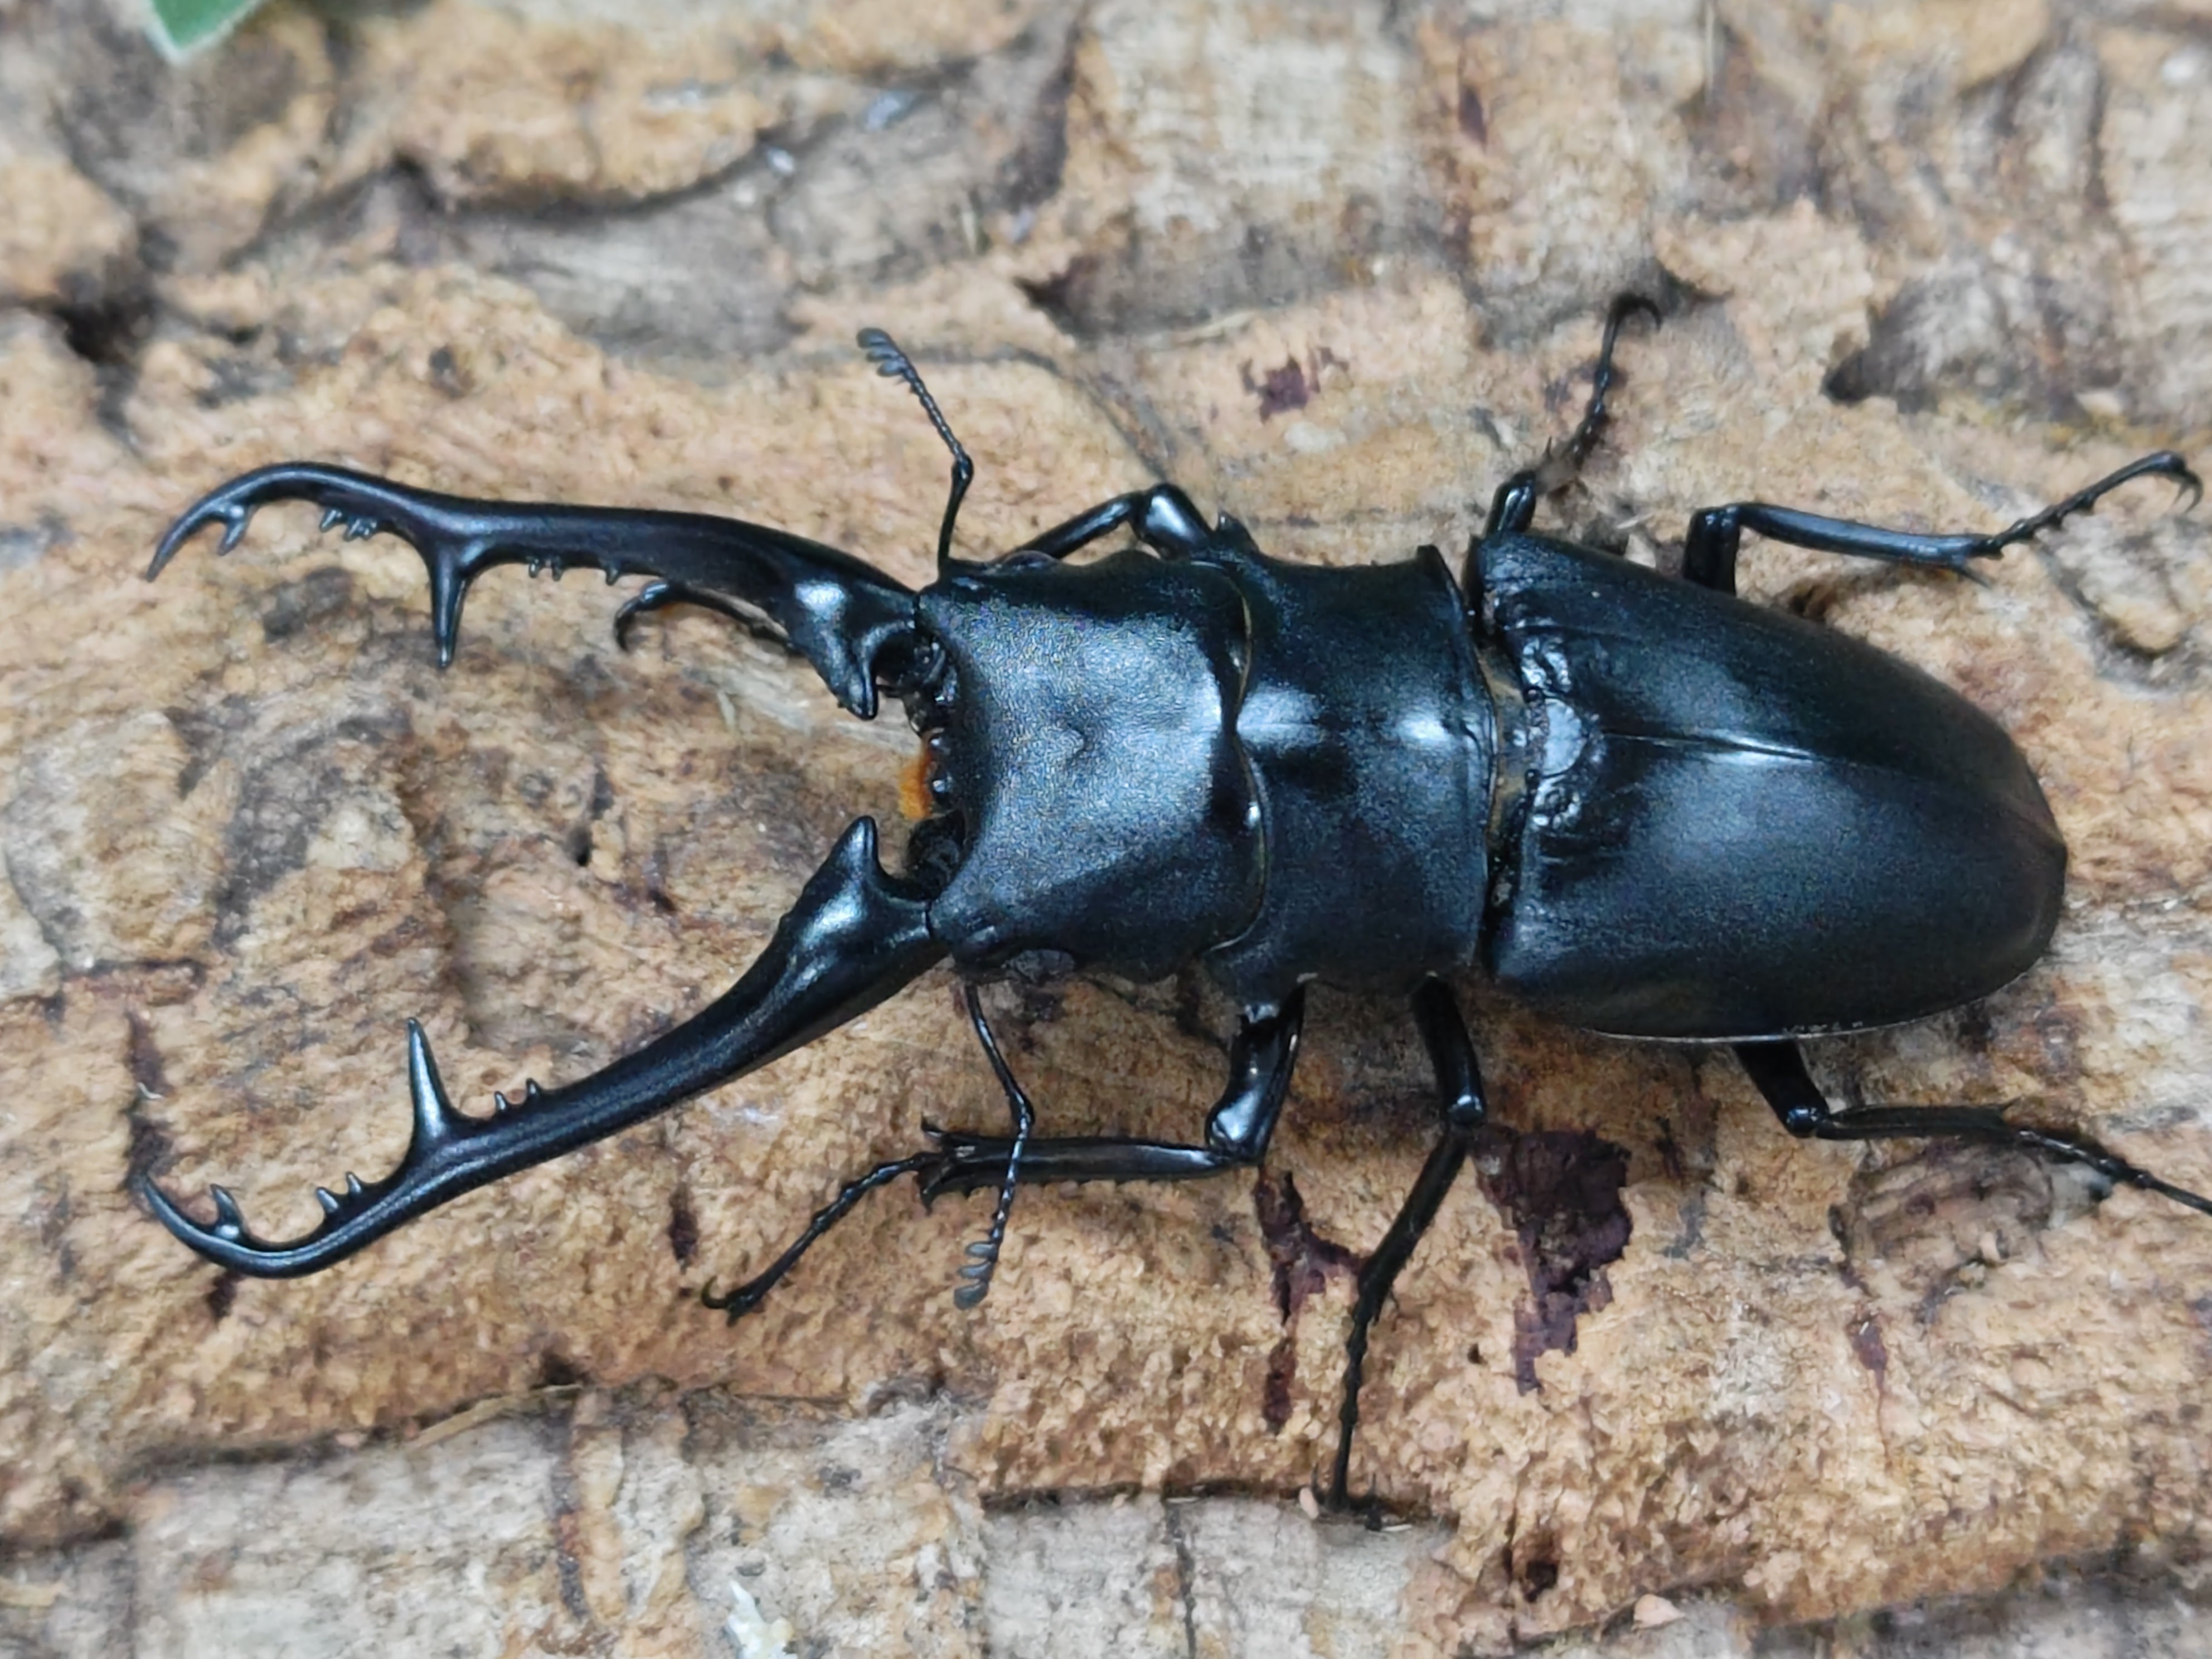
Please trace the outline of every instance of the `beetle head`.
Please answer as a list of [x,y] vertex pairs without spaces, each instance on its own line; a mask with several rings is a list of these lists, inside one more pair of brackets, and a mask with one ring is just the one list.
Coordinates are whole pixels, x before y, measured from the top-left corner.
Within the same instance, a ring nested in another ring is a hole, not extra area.
[[984,969],[1038,952],[1141,979],[1158,976],[1240,932],[1256,912],[1262,877],[1259,799],[1234,731],[1246,659],[1243,607],[1235,588],[1218,570],[1161,561],[1134,550],[1085,564],[1024,562],[959,570],[920,596],[922,633],[941,659],[907,700],[925,745],[915,793],[927,810],[909,850],[914,873],[932,886],[931,928],[957,963]]

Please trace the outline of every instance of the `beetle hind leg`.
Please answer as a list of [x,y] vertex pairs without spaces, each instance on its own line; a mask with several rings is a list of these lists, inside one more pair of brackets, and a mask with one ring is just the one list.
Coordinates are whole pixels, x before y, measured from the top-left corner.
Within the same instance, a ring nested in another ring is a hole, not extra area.
[[1415,1020],[1435,1070],[1444,1129],[1388,1232],[1360,1269],[1346,1350],[1346,1363],[1340,1415],[1340,1431],[1328,1501],[1336,1509],[1347,1508],[1350,1457],[1359,1416],[1358,1401],[1370,1331],[1401,1273],[1410,1260],[1473,1150],[1475,1136],[1487,1118],[1476,1056],[1452,991],[1440,981],[1430,979],[1413,996]]
[[1805,1067],[1801,1049],[1795,1042],[1781,1041],[1733,1045],[1747,1073],[1788,1131],[1796,1138],[1841,1141],[1944,1137],[2013,1147],[2056,1160],[2082,1164],[2114,1182],[2150,1191],[2210,1216],[2212,1200],[2169,1182],[2120,1158],[2086,1138],[2009,1121],[2002,1109],[1952,1106],[1861,1108],[1840,1114],[1834,1112]]

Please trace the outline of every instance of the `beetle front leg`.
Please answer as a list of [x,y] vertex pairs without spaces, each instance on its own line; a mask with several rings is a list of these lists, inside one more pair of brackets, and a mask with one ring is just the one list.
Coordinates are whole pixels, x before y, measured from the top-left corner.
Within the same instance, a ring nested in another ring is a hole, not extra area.
[[1128,526],[1138,540],[1170,558],[1193,556],[1210,545],[1213,538],[1190,499],[1176,486],[1163,484],[1112,498],[1021,544],[1006,556],[1035,555],[1055,560],[1066,558],[1118,528]]
[[1788,1131],[1796,1138],[1839,1141],[1929,1138],[1949,1138],[2009,1146],[2060,1161],[2081,1163],[2114,1182],[2144,1188],[2204,1213],[2212,1215],[2212,1200],[2160,1179],[2085,1138],[2008,1121],[2000,1109],[1952,1106],[1861,1108],[1835,1114],[1806,1068],[1800,1047],[1792,1041],[1733,1044],[1747,1073]]
[[[1257,1164],[1264,1156],[1295,1069],[1304,1010],[1302,988],[1277,1009],[1246,1016],[1231,1044],[1229,1081],[1207,1117],[1205,1144],[1197,1146],[1111,1136],[1030,1139],[1021,1121],[1027,1102],[1000,1055],[975,1003],[969,1004],[978,1034],[1018,1115],[1014,1136],[988,1136],[927,1127],[934,1145],[908,1158],[881,1164],[848,1183],[766,1270],[726,1293],[702,1292],[707,1305],[726,1312],[732,1322],[755,1309],[813,1244],[866,1194],[908,1173],[915,1175],[926,1206],[939,1195],[996,1188],[1001,1197],[984,1256],[970,1249],[970,1268],[994,1263],[1014,1185],[1096,1181],[1152,1182],[1200,1179]],[[979,1301],[989,1275],[963,1269],[963,1306]]]
[[[1021,1154],[1018,1178],[1028,1184],[1098,1181],[1147,1182],[1201,1179],[1261,1162],[1292,1079],[1304,1013],[1304,991],[1300,988],[1273,1012],[1244,1018],[1231,1043],[1229,1084],[1208,1115],[1203,1145],[1152,1141],[1121,1136],[1065,1137],[1031,1140]],[[939,1164],[921,1179],[924,1199],[995,1186],[1004,1180],[1015,1143],[1008,1138],[937,1131]]]
[[998,1262],[1027,1149],[1036,1124],[1034,1106],[1007,1064],[982,1010],[978,988],[972,981],[963,987],[963,998],[974,1029],[1007,1100],[1014,1119],[1014,1132],[1008,1143],[996,1207],[986,1237],[966,1247],[969,1261],[959,1269],[958,1277],[964,1281],[955,1292],[955,1304],[966,1310],[980,1304],[987,1293]]
[[1442,981],[1430,978],[1414,992],[1413,1002],[1415,1020],[1435,1073],[1444,1130],[1387,1234],[1360,1269],[1348,1341],[1339,1438],[1330,1485],[1329,1503],[1339,1510],[1347,1505],[1350,1456],[1358,1419],[1358,1397],[1370,1330],[1399,1276],[1432,1222],[1473,1148],[1474,1137],[1487,1118],[1478,1064],[1455,996]]
[[2091,510],[2098,501],[2121,484],[2142,476],[2170,478],[2188,495],[2191,505],[2203,495],[2202,483],[2179,454],[2166,450],[2141,458],[2051,507],[1993,533],[1929,534],[1896,530],[1757,502],[1740,502],[1701,510],[1693,515],[1685,543],[1682,576],[1693,584],[1733,595],[1741,533],[1747,530],[1789,545],[1923,568],[1964,571],[1973,560],[1994,557],[2076,514]]

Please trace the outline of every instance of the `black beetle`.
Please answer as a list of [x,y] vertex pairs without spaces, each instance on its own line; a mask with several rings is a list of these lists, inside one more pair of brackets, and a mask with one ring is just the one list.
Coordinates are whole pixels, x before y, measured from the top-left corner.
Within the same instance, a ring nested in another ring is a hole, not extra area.
[[[1018,1182],[1188,1180],[1260,1163],[1291,1082],[1308,981],[1407,995],[1435,1072],[1443,1133],[1395,1222],[1358,1274],[1331,1495],[1344,1500],[1368,1328],[1468,1156],[1486,1109],[1476,1059],[1447,976],[1474,966],[1540,1013],[1620,1037],[1730,1045],[1791,1135],[1834,1140],[1950,1135],[2068,1158],[2212,1214],[2212,1205],[2074,1135],[2013,1124],[1992,1107],[1868,1108],[1835,1115],[1805,1069],[1797,1039],[1921,1018],[1994,992],[2042,955],[2058,918],[2066,848],[2032,772],[1999,726],[1936,679],[1869,646],[1734,597],[1741,532],[1815,550],[1954,571],[2025,540],[2144,474],[2202,489],[2179,454],[2154,453],[1996,534],[1914,534],[1746,501],[1695,514],[1677,580],[1611,554],[1529,532],[1538,501],[1573,477],[1602,431],[1619,331],[1649,302],[1626,295],[1609,312],[1586,414],[1564,447],[1502,484],[1459,583],[1433,546],[1403,564],[1327,569],[1273,560],[1227,514],[1210,526],[1167,484],[1112,498],[989,563],[954,558],[951,532],[974,467],[908,360],[880,331],[860,337],[882,373],[907,381],[954,456],[933,584],[916,594],[847,554],[777,530],[691,514],[473,501],[311,463],[265,466],[204,495],[162,538],[149,578],[198,530],[220,520],[228,552],[265,502],[310,500],[350,538],[393,532],[425,557],[441,665],[451,662],[467,584],[503,562],[653,577],[615,617],[692,603],[774,632],[864,720],[884,691],[902,701],[925,747],[928,803],[898,877],[879,866],[873,821],[852,823],[738,985],[669,1034],[591,1077],[469,1118],[451,1108],[419,1026],[408,1026],[413,1139],[389,1177],[319,1194],[326,1218],[299,1240],[260,1240],[221,1187],[212,1225],[193,1222],[148,1180],[143,1196],[176,1236],[228,1269],[271,1277],[318,1271],[449,1198],[614,1133],[811,1042],[948,957],[968,977],[967,1010],[1015,1120],[1009,1136],[933,1131],[927,1148],[852,1181],[765,1272],[708,1304],[739,1316],[866,1193],[910,1173],[925,1197],[993,1188],[998,1208],[957,1296],[971,1306],[987,1290]],[[1034,1112],[982,1017],[975,979],[1013,969],[1085,969],[1144,980],[1199,962],[1240,1005],[1227,1085],[1197,1144],[1033,1135]],[[1120,530],[1143,544],[1078,564],[1066,557]]]

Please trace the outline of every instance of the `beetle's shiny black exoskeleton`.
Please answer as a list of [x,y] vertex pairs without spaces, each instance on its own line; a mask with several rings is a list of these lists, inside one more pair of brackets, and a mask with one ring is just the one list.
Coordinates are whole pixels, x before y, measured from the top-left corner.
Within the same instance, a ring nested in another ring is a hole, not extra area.
[[[619,1130],[814,1041],[947,957],[969,977],[969,1013],[1015,1117],[1009,1136],[952,1132],[850,1182],[774,1264],[711,1306],[744,1313],[865,1194],[910,1173],[925,1196],[992,1188],[998,1208],[957,1295],[970,1306],[988,1285],[1018,1182],[1194,1179],[1259,1163],[1290,1085],[1309,981],[1407,996],[1436,1075],[1443,1134],[1395,1221],[1359,1273],[1331,1492],[1344,1498],[1368,1328],[1463,1164],[1486,1110],[1476,1057],[1446,976],[1474,967],[1543,1014],[1624,1037],[1730,1044],[1791,1135],[1826,1139],[1960,1136],[2075,1160],[2212,1214],[2212,1205],[2077,1137],[2011,1123],[1991,1107],[1831,1109],[1801,1060],[1798,1038],[1920,1018],[1992,993],[2039,957],[2058,919],[2066,848],[2033,774],[2000,727],[1935,679],[1867,645],[1733,596],[1741,532],[1816,550],[1948,570],[2000,553],[2147,473],[2202,491],[2178,454],[2154,453],[1996,534],[1911,534],[1747,501],[1692,517],[1680,580],[1529,530],[1539,499],[1571,478],[1601,432],[1619,330],[1648,303],[1625,297],[1610,312],[1586,416],[1563,448],[1502,485],[1459,582],[1433,547],[1398,565],[1325,569],[1271,559],[1225,514],[1210,526],[1172,485],[1116,496],[990,563],[953,557],[953,522],[974,469],[908,359],[879,331],[860,341],[884,373],[907,380],[955,457],[933,583],[917,594],[847,554],[776,530],[703,515],[461,500],[321,465],[280,464],[236,477],[194,504],[165,535],[150,574],[203,527],[221,521],[228,551],[264,503],[306,499],[352,538],[391,532],[425,557],[440,661],[451,661],[467,584],[502,562],[653,577],[615,620],[679,602],[772,628],[863,719],[884,692],[902,700],[927,748],[928,802],[902,876],[879,866],[873,821],[854,823],[738,985],[668,1035],[592,1076],[471,1118],[450,1107],[419,1027],[408,1029],[414,1137],[389,1177],[319,1194],[326,1218],[297,1241],[258,1239],[220,1187],[212,1224],[195,1223],[149,1182],[144,1196],[179,1238],[234,1272],[280,1277],[319,1270],[449,1198]],[[1226,1086],[1196,1144],[1033,1134],[1033,1110],[984,1022],[973,981],[1021,960],[1146,979],[1201,963],[1241,1006]],[[1120,530],[1142,544],[1086,562],[1066,556]]]

